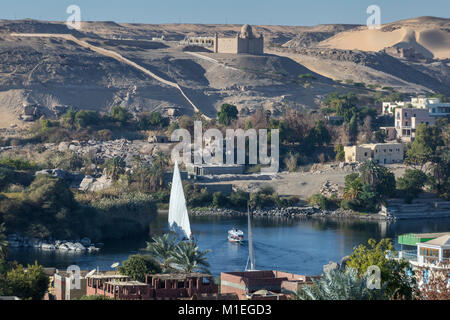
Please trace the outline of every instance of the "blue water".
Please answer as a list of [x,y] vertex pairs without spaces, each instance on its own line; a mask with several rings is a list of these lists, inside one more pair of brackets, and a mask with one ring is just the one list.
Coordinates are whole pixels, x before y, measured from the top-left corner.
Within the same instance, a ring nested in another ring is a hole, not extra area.
[[[274,269],[310,275],[320,274],[323,266],[331,260],[339,262],[342,257],[351,253],[354,247],[373,237],[377,240],[387,237],[394,239],[400,234],[412,232],[439,232],[450,231],[450,219],[411,220],[392,222],[361,221],[314,219],[287,219],[262,217],[264,218],[254,218],[252,223],[256,266],[258,270],[269,269]],[[161,234],[167,231],[167,215],[160,214],[150,229],[150,234],[137,239],[106,242],[102,251],[92,254],[84,253],[50,252],[37,249],[12,249],[8,258],[24,264],[36,261],[45,266],[63,269],[70,265],[76,264],[83,270],[90,270],[97,267],[101,270],[109,270],[112,263],[125,260],[130,254],[139,253],[141,248],[145,247],[145,242],[149,240],[151,235]],[[248,244],[246,240],[241,244],[227,242],[227,231],[233,227],[237,227],[244,231],[247,237],[247,217],[191,217],[191,229],[198,242],[200,248],[213,250],[207,256],[211,272],[216,275],[223,271],[240,271],[245,268],[248,255]]]

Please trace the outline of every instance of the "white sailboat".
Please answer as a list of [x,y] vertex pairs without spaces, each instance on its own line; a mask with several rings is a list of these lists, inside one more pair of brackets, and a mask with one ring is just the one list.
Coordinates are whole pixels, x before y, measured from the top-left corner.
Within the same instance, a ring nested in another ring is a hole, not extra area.
[[178,234],[185,239],[191,239],[191,231],[187,208],[181,179],[180,173],[177,162],[175,162],[171,190],[169,208],[168,220],[170,229]]

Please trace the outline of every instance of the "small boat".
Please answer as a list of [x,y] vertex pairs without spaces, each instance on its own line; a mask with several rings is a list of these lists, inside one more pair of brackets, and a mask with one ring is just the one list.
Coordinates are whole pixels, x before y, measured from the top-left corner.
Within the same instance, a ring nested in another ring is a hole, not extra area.
[[244,232],[240,230],[236,229],[238,228],[234,228],[228,231],[228,241],[233,242],[242,242],[244,238]]

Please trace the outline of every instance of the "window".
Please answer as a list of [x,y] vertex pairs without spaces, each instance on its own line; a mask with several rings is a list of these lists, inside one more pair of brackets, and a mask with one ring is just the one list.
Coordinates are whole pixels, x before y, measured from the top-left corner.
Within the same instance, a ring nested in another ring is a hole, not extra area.
[[443,258],[446,259],[450,259],[450,249],[447,249],[443,251]]
[[420,254],[421,256],[430,257],[439,257],[439,249],[425,248],[420,248]]
[[408,121],[406,121],[405,124],[405,126],[408,126]]

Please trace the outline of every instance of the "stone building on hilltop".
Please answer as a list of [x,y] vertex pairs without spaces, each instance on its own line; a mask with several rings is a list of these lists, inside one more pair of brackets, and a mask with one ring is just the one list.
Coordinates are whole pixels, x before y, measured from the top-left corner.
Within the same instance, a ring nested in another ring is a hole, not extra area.
[[246,23],[241,29],[241,31],[234,37],[220,37],[217,33],[213,36],[190,36],[185,39],[182,44],[190,46],[204,47],[207,48],[215,53],[246,54],[262,55],[264,52],[264,39],[263,35],[255,36],[251,26]]
[[237,34],[236,37],[230,38],[222,38],[215,34],[214,51],[216,53],[231,53],[236,54],[240,53],[255,54],[264,54],[264,40],[263,35],[255,36],[251,26],[246,23],[241,29],[240,33]]

